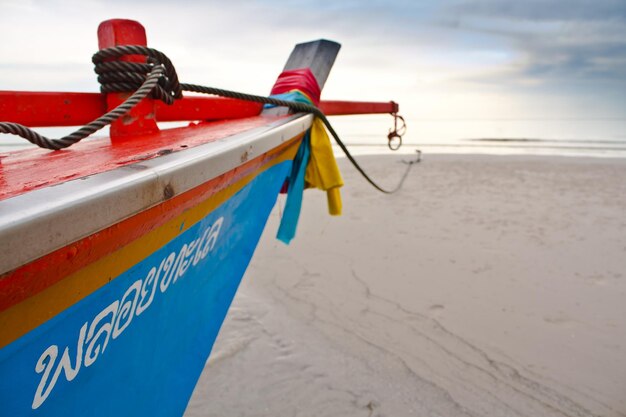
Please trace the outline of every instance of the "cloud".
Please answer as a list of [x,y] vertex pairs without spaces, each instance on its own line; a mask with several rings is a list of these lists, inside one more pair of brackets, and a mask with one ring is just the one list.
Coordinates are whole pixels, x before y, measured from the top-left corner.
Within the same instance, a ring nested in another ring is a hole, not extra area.
[[[138,20],[147,28],[149,45],[163,51],[172,59],[183,81],[263,94],[267,93],[295,43],[324,37],[340,41],[343,47],[324,92],[326,98],[365,100],[399,100],[416,113],[448,112],[447,117],[466,112],[467,103],[476,102],[471,112],[497,112],[503,99],[513,102],[530,91],[536,91],[536,102],[545,102],[545,94],[566,98],[573,103],[584,100],[593,94],[600,103],[606,95],[612,102],[601,108],[626,114],[626,104],[619,104],[617,91],[624,91],[626,74],[626,22],[624,1],[604,0],[589,1],[571,0],[538,1],[442,0],[437,2],[404,0],[389,1],[373,0],[320,2],[311,0],[221,1],[192,0],[173,3],[169,0],[52,0],[48,1],[0,0],[3,12],[0,16],[0,52],[4,59],[0,66],[0,89],[10,89],[95,91],[97,86],[89,59],[97,47],[95,30],[101,20],[120,17]],[[524,103],[533,102],[524,95]]]
[[553,21],[626,20],[626,6],[623,0],[535,0],[513,1],[491,0],[467,0],[451,5],[450,9],[458,14],[467,14],[492,18],[518,20]]
[[514,64],[503,69],[502,75],[514,82],[526,83],[532,79],[538,84],[569,80],[579,82],[623,82],[626,77],[626,39],[623,35],[626,31],[626,5],[623,1],[605,0],[600,1],[562,0],[548,2],[535,0],[520,2],[504,2],[489,0],[472,0],[449,6],[447,12],[454,17],[442,23],[458,30],[485,34],[506,39],[519,57]]

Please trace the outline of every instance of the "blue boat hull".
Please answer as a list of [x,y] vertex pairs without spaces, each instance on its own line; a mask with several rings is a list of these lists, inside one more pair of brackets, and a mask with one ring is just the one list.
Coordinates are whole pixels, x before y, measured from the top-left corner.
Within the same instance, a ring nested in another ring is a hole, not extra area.
[[284,180],[289,174],[292,162],[288,160],[268,168],[201,220],[185,230],[181,224],[181,234],[117,277],[109,277],[110,282],[64,311],[0,350],[0,416],[178,416],[182,415],[211,350],[225,316],[253,253]]

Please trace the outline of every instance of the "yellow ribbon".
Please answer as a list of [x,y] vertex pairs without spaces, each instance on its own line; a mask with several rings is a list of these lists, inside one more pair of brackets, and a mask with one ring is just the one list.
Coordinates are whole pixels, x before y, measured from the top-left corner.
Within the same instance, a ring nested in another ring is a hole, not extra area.
[[341,196],[339,188],[344,184],[336,162],[329,137],[326,131],[323,123],[319,118],[315,118],[311,128],[310,137],[310,159],[305,172],[305,180],[307,187],[312,187],[327,191],[328,210],[331,215],[340,215],[342,210],[342,205]]

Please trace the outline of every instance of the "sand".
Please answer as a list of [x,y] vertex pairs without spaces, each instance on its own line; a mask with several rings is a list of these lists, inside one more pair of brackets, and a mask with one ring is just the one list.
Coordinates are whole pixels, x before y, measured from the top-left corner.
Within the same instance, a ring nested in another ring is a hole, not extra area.
[[[325,214],[325,197],[318,191],[307,191],[297,237],[289,247],[274,240],[283,200],[276,206],[185,416],[626,416],[626,159],[458,155],[424,155],[424,161],[414,169],[401,192],[388,196],[373,191],[343,159],[345,215],[333,218]],[[373,176],[390,185],[400,174],[402,156],[360,158]]]

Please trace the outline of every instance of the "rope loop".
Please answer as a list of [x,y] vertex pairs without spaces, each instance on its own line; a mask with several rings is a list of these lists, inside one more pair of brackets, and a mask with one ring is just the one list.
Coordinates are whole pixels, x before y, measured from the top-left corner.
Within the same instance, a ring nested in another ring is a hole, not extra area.
[[[101,85],[101,93],[124,92],[131,92],[136,90],[141,86],[152,69],[157,66],[163,66],[164,74],[152,92],[151,97],[164,102],[169,105],[177,99],[182,98],[182,91],[175,68],[169,58],[160,51],[140,45],[122,45],[103,49],[92,55],[92,61],[95,66],[95,71],[98,75],[98,81]],[[146,57],[146,62],[142,63],[123,61],[119,58],[142,56]]]

